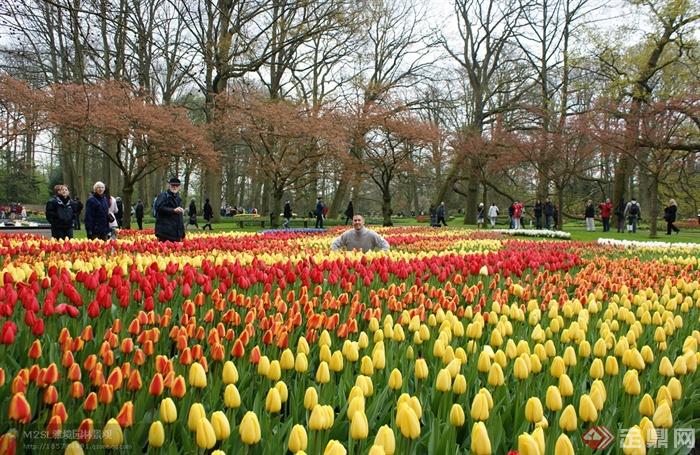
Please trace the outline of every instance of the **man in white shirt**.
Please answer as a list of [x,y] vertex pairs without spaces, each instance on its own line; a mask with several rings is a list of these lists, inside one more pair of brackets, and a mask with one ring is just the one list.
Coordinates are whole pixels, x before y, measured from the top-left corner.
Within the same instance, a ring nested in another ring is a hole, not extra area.
[[389,244],[385,239],[374,231],[368,229],[364,226],[365,222],[364,217],[359,214],[354,214],[353,219],[353,229],[347,231],[340,235],[332,242],[331,249],[336,251],[342,248],[349,250],[359,250],[366,252],[376,248],[383,251],[389,250]]
[[491,228],[495,228],[496,224],[496,219],[499,214],[499,209],[496,205],[495,203],[492,203],[488,211],[488,215],[490,222]]

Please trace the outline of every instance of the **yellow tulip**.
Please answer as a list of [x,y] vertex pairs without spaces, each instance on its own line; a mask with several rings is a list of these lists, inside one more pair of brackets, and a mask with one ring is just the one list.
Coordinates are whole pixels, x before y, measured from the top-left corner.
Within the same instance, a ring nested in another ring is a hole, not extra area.
[[308,439],[306,429],[301,425],[298,424],[293,426],[290,432],[288,443],[288,449],[293,453],[306,450],[308,443]]
[[265,410],[271,413],[276,413],[280,412],[282,403],[280,395],[278,390],[274,387],[269,389],[266,397],[265,404]]
[[543,417],[543,410],[542,405],[538,397],[530,397],[526,403],[525,410],[525,416],[528,421],[534,423],[539,422]]
[[111,448],[115,448],[121,446],[123,443],[123,432],[117,420],[112,417],[106,424],[104,428],[102,433],[103,439],[103,443],[106,447]]
[[168,397],[161,401],[160,410],[160,416],[161,420],[167,423],[174,423],[177,419],[177,409],[172,399]]
[[479,372],[485,373],[489,371],[491,366],[491,361],[490,357],[486,351],[482,351],[479,356],[478,359],[477,368]]
[[493,363],[490,368],[487,380],[490,385],[495,387],[503,385],[505,381],[503,371],[501,367],[498,363]]
[[305,392],[304,399],[304,407],[308,410],[312,410],[318,403],[318,395],[316,389],[313,387],[308,387]]
[[661,358],[659,365],[659,373],[663,376],[669,377],[673,377],[675,375],[673,366],[670,361],[668,357],[665,356]]
[[327,414],[322,405],[317,405],[312,408],[311,414],[309,418],[309,428],[314,431],[318,430],[322,430],[326,428],[327,422]]
[[541,426],[537,426],[533,432],[531,434],[532,437],[536,442],[538,446],[539,451],[541,455],[544,455],[545,451],[545,444],[544,431],[542,427]]
[[284,370],[290,370],[294,368],[295,359],[293,354],[291,350],[287,348],[282,353],[279,360],[280,367]]
[[441,392],[446,392],[450,390],[452,383],[450,374],[447,369],[441,369],[438,373],[436,380],[436,389]]
[[397,390],[401,388],[402,386],[402,376],[400,370],[394,368],[391,373],[389,379],[388,384],[389,388],[393,390]]
[[571,380],[567,374],[562,374],[559,378],[559,382],[558,386],[560,393],[562,397],[571,397],[573,394],[573,385]]
[[599,358],[595,358],[592,363],[589,372],[590,377],[594,379],[601,379],[604,375],[605,371],[604,370],[604,366],[602,362]]
[[270,362],[270,365],[267,371],[266,376],[269,380],[273,381],[277,381],[280,379],[281,375],[281,366],[278,360],[274,360]]
[[639,411],[642,416],[650,417],[654,415],[655,407],[653,399],[649,394],[645,394],[640,402],[639,407]]
[[626,437],[622,445],[624,455],[646,455],[646,448],[644,439],[640,429],[637,425],[628,430]]
[[486,421],[489,417],[489,408],[487,398],[483,393],[479,393],[474,396],[471,406],[470,410],[470,414],[473,419],[477,421]]
[[554,452],[558,455],[574,455],[575,453],[570,438],[564,434],[561,434],[557,440],[555,446]]
[[546,393],[546,405],[548,409],[555,412],[561,410],[562,406],[562,398],[558,388],[555,386],[549,386]]
[[589,395],[585,394],[581,396],[579,403],[579,409],[578,414],[583,422],[594,422],[597,420],[598,416],[597,410],[592,400]]
[[239,434],[242,442],[248,445],[252,445],[258,443],[261,438],[261,430],[257,416],[253,411],[248,411],[241,421],[239,428]]
[[418,417],[414,411],[409,405],[404,403],[399,406],[396,418],[396,421],[403,436],[409,439],[417,439],[420,435],[420,424]]
[[380,427],[375,438],[374,444],[383,448],[385,455],[394,455],[395,451],[396,445],[394,434],[392,429],[388,425],[384,425]]
[[367,438],[369,430],[367,418],[364,411],[356,411],[353,415],[350,426],[350,437],[355,440],[363,440]]
[[414,374],[417,380],[421,380],[427,378],[429,374],[429,370],[428,369],[427,364],[424,358],[420,358],[416,360],[414,367]]
[[519,455],[541,455],[537,441],[529,434],[525,433],[518,436],[518,449]]
[[337,373],[343,370],[344,363],[342,353],[339,351],[335,351],[332,356],[329,363],[329,368],[333,371]]
[[329,368],[328,364],[324,361],[322,361],[319,366],[316,373],[316,381],[321,384],[327,384],[330,380],[330,375]]
[[562,430],[566,432],[574,431],[577,427],[577,418],[576,411],[572,404],[566,406],[563,411],[559,420],[559,425]]
[[452,425],[456,427],[460,427],[464,425],[465,420],[465,416],[463,408],[458,404],[453,404],[450,413],[449,418]]
[[223,371],[222,375],[224,384],[234,384],[238,381],[239,377],[238,372],[235,365],[232,361],[226,361],[223,367]]
[[239,392],[237,388],[234,384],[228,384],[225,389],[224,394],[224,403],[227,408],[236,409],[241,406],[241,400]]
[[645,442],[647,446],[651,446],[655,444],[657,439],[656,429],[655,429],[653,424],[651,420],[647,417],[643,417],[639,425],[640,430]]
[[605,367],[605,371],[607,375],[611,376],[615,376],[618,375],[619,371],[619,366],[617,360],[617,358],[613,356],[608,356],[606,359]]
[[623,378],[623,386],[626,393],[633,396],[639,395],[641,391],[641,387],[637,371],[638,370],[628,370]]
[[196,388],[205,388],[207,385],[207,379],[206,374],[202,365],[198,362],[194,362],[190,365],[189,374],[189,385]]
[[566,365],[564,361],[565,360],[558,356],[552,360],[552,363],[550,369],[550,373],[553,377],[558,379],[562,375],[566,373]]
[[657,408],[653,416],[653,423],[655,427],[662,428],[670,428],[673,424],[673,419],[670,406],[668,401],[663,401]]
[[275,384],[274,388],[279,392],[281,402],[283,403],[287,402],[288,398],[288,389],[286,385],[283,381],[279,381]]
[[483,422],[476,422],[473,426],[471,436],[470,451],[476,455],[491,455],[492,453],[491,444],[487,430]]
[[84,451],[82,447],[78,441],[74,441],[69,444],[66,447],[65,452],[64,450],[64,455],[84,455]]
[[529,375],[529,370],[527,365],[525,361],[522,357],[518,357],[515,361],[514,366],[514,374],[517,379],[522,380],[526,379]]
[[211,421],[211,425],[213,428],[215,434],[216,440],[221,441],[228,438],[230,435],[230,424],[228,419],[226,415],[221,411],[217,411],[212,414]]
[[364,412],[365,408],[365,401],[364,396],[354,396],[349,402],[347,412],[347,416],[350,421],[352,421],[353,415],[357,412]]
[[669,380],[667,387],[670,393],[673,400],[678,400],[682,397],[682,393],[683,389],[681,384],[679,380],[674,377]]
[[346,455],[347,453],[346,449],[339,441],[335,440],[330,440],[326,446],[324,450],[323,455]]
[[197,430],[197,426],[200,419],[206,417],[206,414],[203,405],[200,403],[193,403],[190,408],[188,416],[188,429],[193,432]]
[[302,352],[301,352],[296,355],[295,359],[294,368],[296,372],[301,373],[305,373],[308,369],[308,360],[306,355]]
[[209,449],[213,447],[216,443],[217,438],[214,429],[209,421],[203,416],[198,423],[196,433],[196,442],[198,447],[205,449]]
[[149,445],[154,447],[159,448],[164,444],[165,438],[165,434],[163,424],[159,421],[154,421],[151,425],[149,429],[148,439]]
[[452,389],[454,393],[460,395],[466,392],[467,386],[466,379],[463,374],[458,374],[454,379],[453,385]]

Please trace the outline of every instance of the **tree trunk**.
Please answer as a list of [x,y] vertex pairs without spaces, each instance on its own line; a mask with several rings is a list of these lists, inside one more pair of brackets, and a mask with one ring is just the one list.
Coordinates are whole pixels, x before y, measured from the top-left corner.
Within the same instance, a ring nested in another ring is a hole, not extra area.
[[[657,220],[659,212],[658,195],[659,180],[657,175],[649,174],[646,179],[648,184],[646,193],[648,197],[648,218],[650,225],[650,238],[657,238]],[[641,207],[645,207],[643,204]]]
[[465,224],[474,224],[474,218],[472,215],[476,214],[478,202],[479,177],[479,165],[477,158],[471,158],[468,162],[469,169],[468,170],[469,179],[467,187],[467,194],[465,220],[464,218]]
[[392,196],[388,185],[384,188],[382,188],[382,208],[383,222],[383,226],[393,226],[392,218]]
[[274,190],[270,192],[271,194],[271,214],[270,219],[272,228],[278,228],[280,225],[280,214],[282,210],[282,201],[284,194],[283,188],[275,186]]
[[[134,188],[133,183],[125,183],[122,189],[122,197],[123,211],[122,226],[126,229],[130,229],[132,199]],[[123,181],[127,182],[126,177]]]

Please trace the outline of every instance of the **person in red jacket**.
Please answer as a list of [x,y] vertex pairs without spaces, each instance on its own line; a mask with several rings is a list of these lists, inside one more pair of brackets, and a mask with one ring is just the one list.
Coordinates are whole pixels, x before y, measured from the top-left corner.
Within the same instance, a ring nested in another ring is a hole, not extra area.
[[523,210],[524,207],[522,203],[516,200],[513,206],[514,210],[513,216],[514,224],[514,229],[522,229],[522,225],[521,221]]
[[599,209],[603,225],[603,232],[608,232],[610,229],[610,217],[612,213],[613,205],[608,197],[605,201],[599,204]]

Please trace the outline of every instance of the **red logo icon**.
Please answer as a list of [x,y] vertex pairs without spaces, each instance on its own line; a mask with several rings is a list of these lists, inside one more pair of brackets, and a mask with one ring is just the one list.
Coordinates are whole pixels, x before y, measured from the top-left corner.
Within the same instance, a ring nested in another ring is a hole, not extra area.
[[610,446],[614,440],[614,437],[610,430],[604,426],[593,426],[586,431],[582,436],[582,439],[585,444],[594,450],[603,450]]

